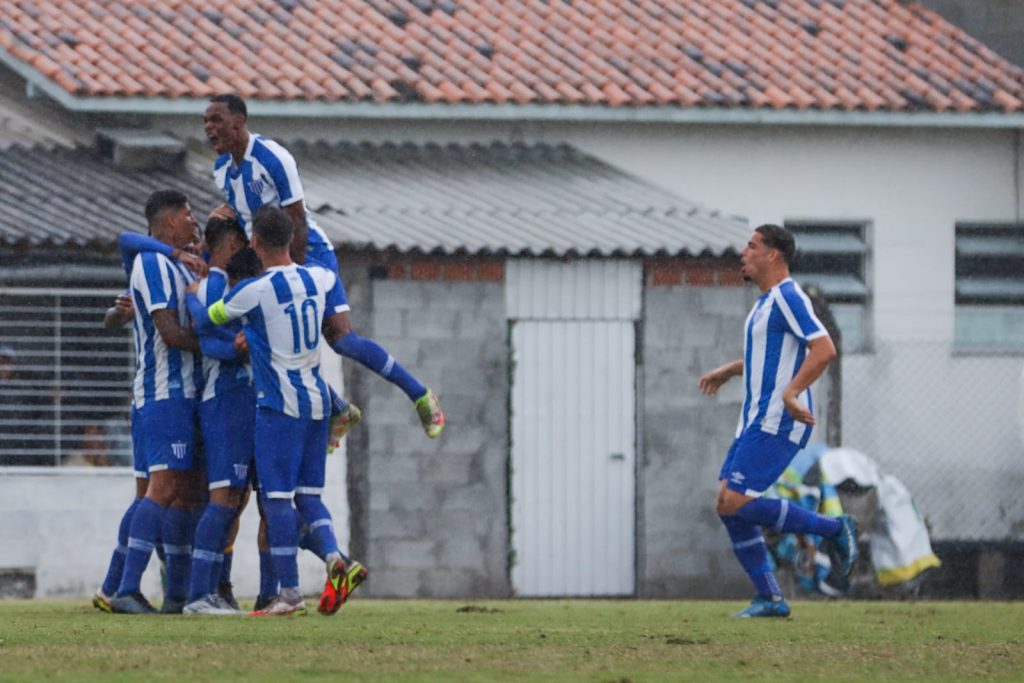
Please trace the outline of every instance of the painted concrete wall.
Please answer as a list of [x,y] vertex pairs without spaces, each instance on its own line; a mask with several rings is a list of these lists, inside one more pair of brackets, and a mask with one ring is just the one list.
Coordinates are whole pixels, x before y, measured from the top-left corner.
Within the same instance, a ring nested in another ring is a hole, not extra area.
[[447,431],[434,442],[425,436],[409,399],[398,389],[356,364],[348,364],[354,400],[364,409],[364,420],[350,445],[352,478],[360,502],[354,525],[363,536],[355,548],[371,571],[366,594],[385,597],[501,597],[508,595],[507,421],[508,389],[507,344],[503,286],[498,283],[371,280],[356,289],[352,307],[369,323],[356,328],[372,336],[425,384],[437,388],[448,423]]

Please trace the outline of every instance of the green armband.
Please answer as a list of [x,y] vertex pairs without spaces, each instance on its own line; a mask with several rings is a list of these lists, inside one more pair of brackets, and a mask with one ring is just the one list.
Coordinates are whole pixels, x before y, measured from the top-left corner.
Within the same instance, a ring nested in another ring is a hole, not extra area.
[[227,313],[225,304],[223,299],[216,302],[208,308],[208,314],[210,319],[214,324],[221,325],[229,321],[229,317]]

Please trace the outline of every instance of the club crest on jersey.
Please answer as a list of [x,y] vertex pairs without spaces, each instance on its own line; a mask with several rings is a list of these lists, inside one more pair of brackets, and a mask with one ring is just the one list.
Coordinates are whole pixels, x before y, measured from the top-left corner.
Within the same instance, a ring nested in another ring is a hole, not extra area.
[[176,458],[180,460],[184,458],[187,452],[187,447],[184,441],[176,441],[171,444],[172,453]]
[[257,196],[261,196],[264,190],[265,186],[263,179],[257,179],[248,183],[249,190]]
[[244,464],[234,464],[233,466],[236,479],[243,480],[247,478],[248,466]]

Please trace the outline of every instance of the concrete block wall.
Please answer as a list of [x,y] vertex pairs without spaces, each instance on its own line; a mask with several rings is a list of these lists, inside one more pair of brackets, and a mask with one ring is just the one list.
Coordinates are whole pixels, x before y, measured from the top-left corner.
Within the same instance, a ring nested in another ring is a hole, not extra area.
[[422,274],[423,279],[404,278],[370,279],[349,286],[353,307],[367,311],[356,323],[424,383],[438,392],[448,420],[445,433],[434,442],[425,436],[410,401],[399,389],[360,366],[345,361],[353,397],[364,410],[364,421],[349,438],[349,474],[353,529],[353,550],[371,570],[366,593],[381,597],[503,597],[509,595],[507,486],[508,396],[507,328],[500,271],[489,279],[473,277],[454,282],[440,269]]
[[641,460],[638,539],[640,561],[638,587],[639,597],[746,598],[750,591],[746,578],[732,554],[728,539],[714,510],[718,471],[733,437],[743,395],[740,381],[734,380],[723,387],[715,398],[709,398],[700,393],[696,384],[702,373],[742,356],[742,325],[755,296],[753,290],[732,276],[735,264],[724,264],[709,277],[706,269],[689,271],[677,265],[648,268],[648,284],[644,292],[644,318],[642,329],[641,405],[643,456]]

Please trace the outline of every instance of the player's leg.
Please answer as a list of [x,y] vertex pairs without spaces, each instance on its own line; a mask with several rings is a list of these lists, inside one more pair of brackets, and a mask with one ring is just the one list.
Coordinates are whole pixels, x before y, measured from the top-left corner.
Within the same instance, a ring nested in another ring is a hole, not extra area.
[[116,594],[122,578],[126,555],[131,521],[135,511],[144,496],[148,482],[148,475],[143,471],[143,477],[139,477],[136,471],[136,495],[124,514],[119,525],[118,542],[112,554],[107,573],[101,586],[94,595],[92,601],[93,606],[102,611],[111,612],[110,601]]
[[138,505],[131,520],[123,575],[116,596],[111,602],[112,611],[131,613],[150,613],[154,611],[142,595],[140,589],[141,579],[153,550],[164,532],[164,518],[180,493],[180,481],[176,474],[190,468],[192,463],[193,402],[165,400],[151,403],[136,412],[139,436],[150,479],[145,496]]
[[[383,378],[399,387],[413,402],[424,429],[430,438],[435,438],[441,434],[445,425],[445,419],[435,393],[424,386],[383,348],[375,341],[357,335],[353,330],[349,313],[343,312],[342,337],[331,347],[339,354],[357,361]],[[322,248],[308,254],[307,261],[320,265],[338,274],[339,282],[344,292],[336,257],[332,249]]]
[[254,606],[254,611],[260,611],[266,608],[279,592],[279,586],[271,555],[265,515],[259,493],[257,491],[257,502],[260,513],[260,521],[257,539],[259,553],[260,583],[259,593]]
[[[719,477],[721,482],[716,503],[716,510],[729,536],[734,554],[753,584],[756,595],[750,606],[734,616],[741,617],[784,617],[789,615],[789,607],[784,598],[778,584],[764,538],[758,525],[739,517],[735,513],[739,506],[751,499],[747,485],[760,486],[761,483],[751,471],[764,471],[750,465],[752,460],[759,465],[764,464],[753,457],[755,453],[744,435],[734,441],[723,464]],[[775,481],[773,477],[765,489]]]
[[[780,533],[809,534],[835,540],[839,555],[839,567],[847,575],[856,556],[855,524],[850,517],[829,517],[791,503],[787,500],[762,496],[777,480],[799,450],[799,446],[785,438],[755,430],[750,430],[740,438],[745,453],[751,456],[743,468],[747,480],[735,485],[736,493],[733,500],[725,506],[726,512],[753,524],[771,528]],[[734,493],[726,489],[726,495]]]
[[321,613],[328,616],[336,613],[347,600],[353,590],[365,580],[368,571],[360,563],[352,560],[340,551],[334,532],[332,517],[321,499],[325,483],[326,455],[323,447],[327,437],[327,427],[324,421],[310,420],[308,424],[302,461],[299,471],[295,500],[296,508],[307,526],[314,545],[320,549],[326,564],[327,577],[318,608]]
[[224,604],[215,592],[223,567],[223,553],[229,532],[236,519],[243,495],[248,484],[250,463],[252,458],[252,436],[254,425],[254,397],[248,392],[233,392],[228,394],[216,396],[201,403],[199,410],[206,455],[206,465],[210,500],[205,508],[196,530],[187,603],[184,611],[188,614],[231,614],[236,611],[230,605]]
[[281,589],[279,594],[265,609],[253,612],[253,616],[280,616],[305,612],[305,606],[298,588],[296,513],[292,505],[298,478],[305,421],[263,408],[258,408],[256,417],[255,440],[255,461],[261,488],[260,494],[266,517],[270,553]]

